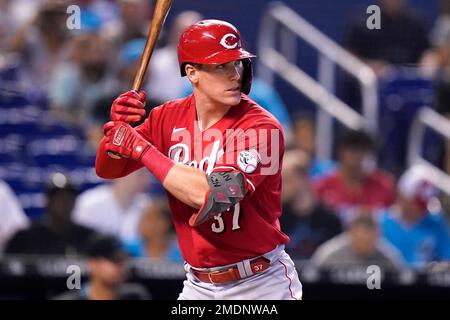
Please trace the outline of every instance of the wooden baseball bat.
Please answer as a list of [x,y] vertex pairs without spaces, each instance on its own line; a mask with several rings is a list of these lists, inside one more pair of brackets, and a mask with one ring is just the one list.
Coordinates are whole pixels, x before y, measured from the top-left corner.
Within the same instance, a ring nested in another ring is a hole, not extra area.
[[134,82],[132,89],[136,91],[140,90],[152,53],[161,30],[168,13],[171,7],[173,0],[157,0],[148,35],[146,43],[137,72],[135,77]]
[[[149,31],[144,49],[135,77],[132,89],[137,92],[141,89],[142,83],[146,73],[150,59],[152,55],[155,45],[160,33],[168,13],[171,7],[173,0],[157,0],[149,29]],[[117,159],[121,159],[121,156],[111,151],[107,151],[108,155],[112,158]]]

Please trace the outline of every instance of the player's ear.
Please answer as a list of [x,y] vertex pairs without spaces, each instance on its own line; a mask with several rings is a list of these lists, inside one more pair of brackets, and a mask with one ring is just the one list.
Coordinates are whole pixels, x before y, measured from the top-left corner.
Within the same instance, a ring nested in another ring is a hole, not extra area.
[[185,71],[188,78],[191,83],[196,84],[198,81],[198,75],[199,75],[197,66],[193,65],[188,63],[188,64],[185,65]]

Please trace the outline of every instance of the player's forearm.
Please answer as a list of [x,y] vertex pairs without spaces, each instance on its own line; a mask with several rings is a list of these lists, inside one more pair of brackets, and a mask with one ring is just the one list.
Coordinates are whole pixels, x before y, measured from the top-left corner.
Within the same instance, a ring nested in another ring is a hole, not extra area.
[[142,167],[142,164],[132,160],[128,159],[113,159],[108,156],[105,144],[106,144],[106,140],[104,137],[101,141],[97,150],[96,161],[95,166],[97,175],[102,178],[108,179],[112,179],[119,178],[125,176],[134,171]]
[[[98,174],[110,177],[114,175],[121,174],[121,170],[128,170],[130,164],[121,160],[106,159],[106,148],[120,155],[125,158],[132,159],[146,167],[165,188],[169,192],[182,202],[194,208],[201,208],[208,190],[209,186],[206,178],[206,174],[202,171],[188,166],[178,164],[162,153],[153,145],[142,137],[137,131],[128,124],[121,122],[111,122],[106,124],[104,128],[106,136],[99,149],[97,170],[103,168],[102,165],[110,166],[111,161],[120,161],[114,169],[113,174],[104,170]],[[100,154],[103,149],[104,154]]]
[[185,165],[177,164],[170,169],[163,183],[164,188],[170,192],[171,194],[184,203],[196,209],[200,209],[204,201],[206,193],[209,189],[209,186],[207,182],[206,175],[203,171]]

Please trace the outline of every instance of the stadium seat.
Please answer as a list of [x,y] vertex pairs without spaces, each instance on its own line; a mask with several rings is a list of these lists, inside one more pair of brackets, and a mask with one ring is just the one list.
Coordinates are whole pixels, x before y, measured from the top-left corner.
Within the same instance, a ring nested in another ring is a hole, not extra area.
[[433,94],[432,82],[422,78],[413,71],[407,69],[403,70],[398,70],[389,80],[380,82],[380,101],[379,124],[379,130],[382,147],[379,153],[380,165],[384,168],[398,175],[404,170],[406,163],[407,148],[410,128],[413,121],[419,109],[425,105],[430,105]]

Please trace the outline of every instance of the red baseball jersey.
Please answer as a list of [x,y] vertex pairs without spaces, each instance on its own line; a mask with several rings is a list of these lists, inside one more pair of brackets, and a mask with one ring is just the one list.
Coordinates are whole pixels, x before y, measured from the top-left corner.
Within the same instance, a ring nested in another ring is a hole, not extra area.
[[395,182],[394,177],[386,172],[380,170],[376,170],[366,176],[360,189],[351,189],[345,182],[339,171],[324,178],[316,182],[314,189],[317,196],[323,203],[337,210],[339,214],[346,215],[348,210],[372,210],[390,206],[394,203],[395,189]]
[[144,123],[137,128],[138,132],[155,146],[161,152],[176,162],[195,167],[209,173],[220,167],[241,171],[245,178],[245,198],[227,211],[196,227],[190,227],[188,223],[191,216],[198,211],[180,201],[168,192],[168,199],[178,237],[179,244],[183,257],[191,266],[203,268],[225,265],[261,255],[274,249],[277,245],[287,243],[289,239],[280,229],[279,218],[281,214],[281,169],[284,150],[284,141],[282,127],[273,116],[242,93],[242,100],[237,106],[233,106],[219,121],[202,132],[197,119],[194,96],[168,102],[152,110]]

